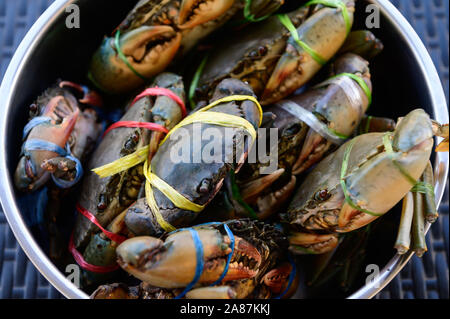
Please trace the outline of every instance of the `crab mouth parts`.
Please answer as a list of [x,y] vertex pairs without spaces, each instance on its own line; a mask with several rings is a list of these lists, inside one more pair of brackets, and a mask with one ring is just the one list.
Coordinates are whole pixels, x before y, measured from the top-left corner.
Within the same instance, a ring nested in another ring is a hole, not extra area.
[[296,245],[304,249],[312,251],[323,251],[321,250],[327,247],[331,244],[337,240],[334,238],[330,238],[330,239],[317,243],[310,244]]
[[333,210],[325,210],[317,212],[307,212],[309,211],[304,212],[306,216],[302,219],[305,221],[301,223],[303,227],[309,230],[331,230],[335,229],[338,225],[338,220],[340,211],[338,208]]

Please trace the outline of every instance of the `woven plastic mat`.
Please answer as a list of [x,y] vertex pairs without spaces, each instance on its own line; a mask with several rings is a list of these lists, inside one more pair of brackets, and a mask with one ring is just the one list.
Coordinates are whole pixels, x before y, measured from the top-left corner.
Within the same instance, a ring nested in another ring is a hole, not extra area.
[[[431,232],[427,237],[428,253],[421,259],[414,257],[401,272],[376,298],[409,299],[413,298],[426,299],[449,298],[449,206],[448,187],[440,211],[441,217],[433,226]],[[20,247],[8,225],[5,217],[0,208],[0,298],[64,298],[61,294],[44,278],[28,259]],[[398,7],[419,35],[427,47],[437,68],[444,87],[448,104],[449,98],[449,0],[392,0],[393,4]],[[54,0],[0,0],[0,79],[4,75],[13,53],[28,30],[44,10],[51,4]]]

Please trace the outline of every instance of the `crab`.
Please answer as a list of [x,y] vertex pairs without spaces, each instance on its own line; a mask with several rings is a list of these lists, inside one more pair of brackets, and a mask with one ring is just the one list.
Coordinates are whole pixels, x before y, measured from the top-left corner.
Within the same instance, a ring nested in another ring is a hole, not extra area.
[[[212,225],[200,225],[193,228],[197,233],[204,252],[204,265],[196,287],[186,293],[186,298],[196,299],[200,298],[221,299],[239,299],[252,297],[259,298],[266,298],[276,295],[287,288],[291,292],[296,290],[296,284],[287,287],[289,277],[293,269],[289,264],[279,262],[286,258],[287,240],[280,231],[268,224],[246,219],[241,220],[232,220],[225,223],[234,235],[234,247],[229,236],[223,229],[223,224],[219,223]],[[155,297],[174,298],[192,281],[197,268],[196,261],[197,247],[195,246],[189,229],[183,229],[159,238],[144,236],[131,238],[122,243],[117,249],[117,253],[119,265],[126,271],[144,282],[137,288],[129,288],[122,284],[115,284],[111,286],[101,286],[92,294],[92,298],[113,297]],[[220,278],[224,271],[230,254],[229,266],[220,283],[210,286]]]
[[292,227],[290,238],[291,250],[300,253],[323,253],[334,249],[338,243],[338,234],[351,232],[369,224],[392,209],[415,185],[415,181],[419,181],[428,164],[433,147],[433,136],[440,132],[423,109],[416,109],[400,120],[394,132],[384,133],[369,133],[358,136],[346,143],[319,163],[308,175],[294,196],[287,210],[281,214],[281,220]]
[[[295,38],[281,21],[279,16],[273,16],[261,22],[248,26],[244,33],[239,29],[239,34],[218,40],[214,47],[209,53],[199,81],[196,93],[196,100],[200,101],[208,98],[216,84],[225,78],[232,77],[248,82],[258,97],[262,105],[268,105],[288,96],[305,84],[319,71],[323,64],[335,55],[343,44],[347,36],[353,20],[354,0],[344,0],[348,15],[348,26],[341,8],[325,7],[321,5],[303,6],[287,14],[301,41],[302,47]],[[304,49],[304,43],[322,58],[320,62]]]
[[[114,37],[106,37],[99,48],[94,54],[91,62],[89,75],[93,83],[105,92],[112,93],[122,93],[129,92],[141,86],[149,79],[165,70],[174,59],[179,59],[183,56],[202,39],[221,26],[239,11],[244,8],[245,0],[141,0],[137,4],[118,27]],[[280,0],[274,1],[254,1],[250,8],[252,15],[259,16],[260,12],[265,13],[267,9],[276,10],[284,2]]]

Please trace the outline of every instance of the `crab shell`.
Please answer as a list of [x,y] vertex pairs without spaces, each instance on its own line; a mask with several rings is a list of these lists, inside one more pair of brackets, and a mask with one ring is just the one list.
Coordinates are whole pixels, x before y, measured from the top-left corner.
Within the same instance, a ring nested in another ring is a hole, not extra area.
[[[151,163],[153,173],[170,185],[179,193],[190,201],[200,205],[206,205],[211,201],[220,189],[226,176],[234,164],[239,168],[244,162],[251,146],[245,129],[220,126],[215,124],[196,123],[187,125],[180,128],[180,136],[173,135],[160,146]],[[128,228],[136,235],[148,235],[153,236],[162,234],[164,231],[157,221],[147,203],[144,197],[129,208],[125,221]],[[157,189],[153,188],[155,199],[162,217],[169,223],[177,228],[187,226],[197,217],[198,213],[178,208],[161,192]],[[246,100],[221,103],[207,111],[236,115],[249,121],[254,128],[258,128],[260,117],[260,113],[255,102]],[[236,95],[242,95],[255,96],[249,86],[238,80],[228,79],[220,83],[211,102],[227,96]],[[212,163],[201,154],[212,151],[206,147],[211,147],[210,136],[202,137],[207,130],[214,130],[214,136],[222,137],[218,142],[214,137],[214,142],[220,143],[222,152],[218,155],[215,148],[213,154],[222,156],[215,159]],[[174,155],[180,152],[187,156],[180,159],[174,159]],[[236,150],[242,150],[240,158],[236,158]],[[196,145],[198,142],[198,148],[190,145]]]

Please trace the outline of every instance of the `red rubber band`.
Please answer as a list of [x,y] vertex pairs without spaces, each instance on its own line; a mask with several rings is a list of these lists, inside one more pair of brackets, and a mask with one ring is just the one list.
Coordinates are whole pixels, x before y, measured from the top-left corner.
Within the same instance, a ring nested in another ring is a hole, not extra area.
[[77,203],[76,208],[78,212],[79,212],[87,218],[93,223],[100,228],[105,235],[111,240],[116,242],[120,244],[121,243],[127,239],[126,237],[110,232],[102,227],[100,223],[97,220],[94,215],[84,208],[82,207]]
[[182,112],[182,118],[186,117],[187,113],[187,111],[184,103],[181,98],[174,93],[170,90],[165,88],[153,87],[154,88],[150,88],[146,89],[135,98],[131,105],[133,105],[139,100],[144,97],[149,96],[166,96],[170,98],[176,102],[180,107]]
[[117,264],[110,266],[100,266],[94,265],[87,263],[80,252],[76,249],[74,244],[73,241],[73,233],[72,233],[69,241],[69,245],[68,248],[78,265],[84,269],[92,272],[99,273],[107,273],[112,272],[120,268],[118,264]]
[[149,130],[162,132],[167,134],[169,131],[163,126],[155,123],[147,122],[127,121],[119,121],[109,126],[107,130],[104,132],[103,137],[109,132],[114,129],[116,128],[123,127],[134,128],[136,127],[149,129]]

